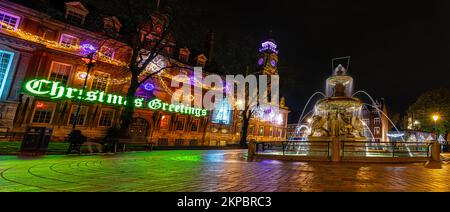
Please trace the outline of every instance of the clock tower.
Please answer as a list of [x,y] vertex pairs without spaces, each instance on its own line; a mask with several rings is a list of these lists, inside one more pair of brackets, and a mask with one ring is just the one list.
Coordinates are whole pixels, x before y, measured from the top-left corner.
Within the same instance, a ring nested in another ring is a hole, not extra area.
[[262,42],[261,46],[259,50],[257,65],[259,71],[266,75],[277,75],[278,73],[278,48],[276,43],[274,39],[273,38],[269,38]]

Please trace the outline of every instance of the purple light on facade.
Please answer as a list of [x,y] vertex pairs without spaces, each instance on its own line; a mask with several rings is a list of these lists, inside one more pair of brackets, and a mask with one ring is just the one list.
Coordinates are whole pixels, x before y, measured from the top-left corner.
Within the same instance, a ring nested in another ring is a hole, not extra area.
[[273,52],[278,54],[278,51],[277,46],[274,42],[270,41],[266,41],[261,44],[261,49],[260,47],[259,51],[262,52],[269,50]]
[[144,85],[144,89],[147,91],[153,91],[155,87],[154,86],[152,83],[145,83]]
[[81,79],[86,79],[87,77],[87,73],[86,72],[82,72],[78,74],[78,77]]
[[258,65],[262,66],[261,65],[263,64],[264,60],[264,58],[260,58],[258,61]]
[[94,53],[97,49],[92,45],[88,43],[84,43],[86,44],[82,44],[81,47],[82,52],[88,54]]
[[270,62],[273,67],[277,66],[276,65],[276,61],[275,60],[271,60],[271,62]]

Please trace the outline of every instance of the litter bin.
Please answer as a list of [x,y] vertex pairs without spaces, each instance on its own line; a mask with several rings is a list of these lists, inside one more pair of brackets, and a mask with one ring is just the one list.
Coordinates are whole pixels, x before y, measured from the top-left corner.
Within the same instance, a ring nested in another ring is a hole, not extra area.
[[48,145],[50,141],[52,134],[52,130],[51,128],[41,127],[29,127],[25,132],[21,146],[21,152],[47,152],[48,150]]

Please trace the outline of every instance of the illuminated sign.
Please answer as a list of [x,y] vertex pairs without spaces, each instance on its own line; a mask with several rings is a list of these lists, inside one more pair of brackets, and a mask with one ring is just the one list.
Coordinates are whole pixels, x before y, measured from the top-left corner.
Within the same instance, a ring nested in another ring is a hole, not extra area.
[[[122,106],[127,105],[126,98],[118,95],[105,93],[104,91],[90,91],[84,92],[80,89],[67,87],[61,84],[61,82],[51,81],[44,79],[34,79],[25,83],[24,88],[27,92],[35,96],[46,97],[54,100],[61,99],[76,99],[91,103],[104,103],[117,106]],[[135,98],[133,101],[135,108],[147,108],[153,110],[160,110],[173,113],[177,113],[196,116],[195,117],[207,116],[209,112],[205,109],[197,108],[188,106],[165,103],[158,99],[154,99],[147,101],[143,98]]]

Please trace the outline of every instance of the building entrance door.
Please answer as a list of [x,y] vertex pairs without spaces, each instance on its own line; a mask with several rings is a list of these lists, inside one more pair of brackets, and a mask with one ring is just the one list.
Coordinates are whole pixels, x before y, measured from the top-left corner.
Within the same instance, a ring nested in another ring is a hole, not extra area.
[[141,118],[134,118],[132,123],[130,127],[130,135],[134,137],[145,137],[147,136],[148,128],[149,124],[148,123],[145,119]]

